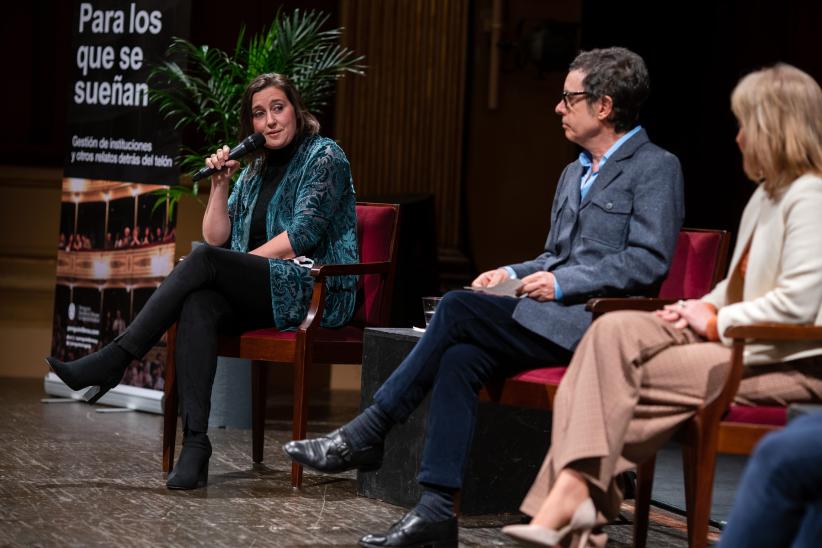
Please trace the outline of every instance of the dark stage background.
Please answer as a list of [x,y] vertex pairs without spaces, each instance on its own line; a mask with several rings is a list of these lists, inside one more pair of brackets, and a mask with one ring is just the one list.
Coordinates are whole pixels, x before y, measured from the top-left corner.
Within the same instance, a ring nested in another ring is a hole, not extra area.
[[[466,26],[463,72],[464,88],[461,153],[448,160],[460,164],[459,176],[445,184],[457,189],[460,197],[450,211],[437,211],[437,223],[456,223],[453,240],[439,242],[441,260],[447,249],[465,259],[455,267],[463,277],[496,265],[534,255],[543,245],[553,187],[563,165],[575,157],[574,149],[563,142],[557,117],[552,113],[565,73],[561,67],[518,61],[511,46],[526,28],[553,19],[574,28],[581,48],[621,45],[634,49],[648,61],[653,91],[642,120],[654,141],[680,156],[686,176],[687,226],[735,229],[742,209],[753,187],[744,177],[733,138],[737,129],[729,108],[729,94],[737,79],[748,71],[780,60],[794,64],[822,80],[822,57],[819,53],[819,30],[822,26],[822,1],[727,0],[705,2],[609,2],[598,0],[503,0],[502,39],[507,41],[500,79],[500,107],[494,111],[487,109],[490,0],[463,1]],[[12,4],[2,21],[1,50],[9,53],[2,94],[4,128],[0,135],[5,165],[61,167],[64,156],[70,36],[70,2],[43,1]],[[260,0],[237,0],[229,4],[210,0],[193,2],[191,41],[232,50],[241,24],[253,33],[269,23],[278,4]],[[278,3],[285,8],[318,8],[332,13],[330,25],[345,24],[353,31],[369,22],[356,19],[359,10],[375,9],[370,1],[311,0]],[[325,134],[336,137],[348,114],[337,105],[321,116]],[[437,0],[378,3],[386,20],[405,15],[399,6],[411,3],[433,12]],[[364,151],[351,158],[356,183],[364,195],[374,186],[374,177],[362,167]],[[365,81],[377,82],[383,69],[376,54],[364,48],[369,68]],[[398,91],[389,87],[368,99],[374,103],[389,101]],[[425,75],[420,72],[418,85],[411,79],[409,93],[423,93]],[[375,132],[366,139],[389,142],[393,135]],[[394,176],[385,176],[380,191],[390,190]],[[380,32],[380,24],[372,24],[371,34]],[[411,20],[399,24],[419,25]]]
[[[737,126],[730,109],[730,93],[738,80],[748,72],[780,61],[795,65],[822,82],[822,57],[819,45],[819,33],[822,26],[822,2],[794,1],[735,0],[711,2],[583,2],[583,47],[587,48],[619,43],[642,54],[648,62],[653,91],[644,113],[643,122],[653,139],[676,154],[682,162],[685,172],[687,207],[686,223],[691,226],[724,228],[735,231],[743,208],[754,188],[741,169],[741,157],[734,141]],[[626,13],[626,6],[636,6]]]

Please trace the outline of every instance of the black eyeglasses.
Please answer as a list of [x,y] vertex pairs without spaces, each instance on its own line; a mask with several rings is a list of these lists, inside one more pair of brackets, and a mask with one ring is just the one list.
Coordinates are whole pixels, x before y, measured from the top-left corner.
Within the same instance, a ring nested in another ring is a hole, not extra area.
[[568,98],[588,95],[588,92],[582,91],[567,91],[563,90],[561,94],[561,98],[567,108],[570,108],[572,105]]

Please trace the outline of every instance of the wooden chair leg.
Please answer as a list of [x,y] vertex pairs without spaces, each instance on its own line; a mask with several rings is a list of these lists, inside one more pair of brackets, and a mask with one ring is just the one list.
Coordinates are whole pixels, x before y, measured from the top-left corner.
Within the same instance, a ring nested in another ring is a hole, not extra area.
[[267,392],[267,375],[268,371],[266,362],[254,360],[252,364],[252,458],[254,463],[261,463],[263,459],[264,438]]
[[173,468],[176,438],[176,432],[179,401],[176,385],[175,353],[176,345],[176,324],[169,329],[167,336],[167,355],[164,376],[164,386],[163,409],[164,420],[163,424],[162,467],[164,472],[171,472]]
[[695,492],[694,483],[697,472],[695,468],[696,452],[690,440],[682,444],[683,479],[688,533],[689,543],[694,529],[693,524],[693,509],[695,504],[694,493]]
[[695,461],[692,465],[696,471],[695,476],[692,480],[693,488],[693,505],[688,512],[691,517],[689,525],[689,547],[694,548],[706,548],[707,542],[715,470],[717,437],[706,433],[700,440],[693,453]]
[[707,540],[715,467],[718,436],[716,428],[706,428],[698,416],[691,420],[687,428],[686,437],[682,449],[688,531],[688,545],[692,548],[703,548],[707,546]]
[[655,454],[639,465],[637,469],[636,492],[634,519],[634,548],[645,548],[647,540],[647,536],[649,525],[649,514],[655,467]]
[[[303,344],[298,343],[298,352],[294,364],[294,400],[292,432],[292,440],[300,440],[306,438],[307,423],[308,395],[307,372],[308,366],[311,362],[311,356],[310,349]],[[303,472],[303,466],[295,462],[292,462],[291,478],[293,487],[298,488],[302,486]]]

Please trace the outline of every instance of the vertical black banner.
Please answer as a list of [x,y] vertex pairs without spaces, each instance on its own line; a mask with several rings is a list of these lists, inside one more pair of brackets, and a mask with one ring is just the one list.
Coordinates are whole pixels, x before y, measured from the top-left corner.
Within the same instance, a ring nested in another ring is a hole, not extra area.
[[[75,3],[71,49],[72,77],[68,94],[68,139],[63,182],[52,347],[52,354],[65,362],[97,350],[115,338],[130,323],[173,266],[175,247],[175,220],[164,197],[154,192],[178,182],[179,170],[174,161],[180,147],[179,136],[148,101],[150,68],[162,60],[173,36],[188,37],[190,0],[160,0],[124,1],[102,0]],[[163,388],[165,341],[161,340],[142,359],[133,361],[124,376],[122,385],[101,401],[160,411],[156,390]],[[66,390],[52,374],[46,380],[47,391],[62,395]],[[156,402],[145,405],[140,398]]]
[[129,2],[108,0],[99,0],[91,2],[76,2],[74,10],[72,48],[72,75],[69,93],[68,123],[69,127],[65,161],[65,177],[72,177],[172,185],[178,182],[179,170],[174,162],[180,139],[149,102],[147,81],[151,66],[160,61],[173,36],[187,37],[189,28],[190,0],[145,0]]

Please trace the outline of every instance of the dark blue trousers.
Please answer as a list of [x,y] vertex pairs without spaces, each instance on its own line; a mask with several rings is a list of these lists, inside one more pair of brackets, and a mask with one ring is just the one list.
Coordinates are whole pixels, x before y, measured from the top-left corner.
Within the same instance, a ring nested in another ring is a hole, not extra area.
[[722,532],[720,547],[822,547],[822,412],[800,417],[791,422],[784,430],[770,434],[761,441],[747,465],[727,526]]
[[374,402],[397,422],[404,422],[430,391],[432,395],[428,416],[424,449],[418,479],[420,483],[458,489],[462,484],[465,465],[471,445],[476,417],[479,390],[490,379],[553,363],[568,363],[571,353],[548,340],[524,328],[512,319],[518,299],[465,291],[448,292],[440,303],[425,333],[413,350],[374,395]]

